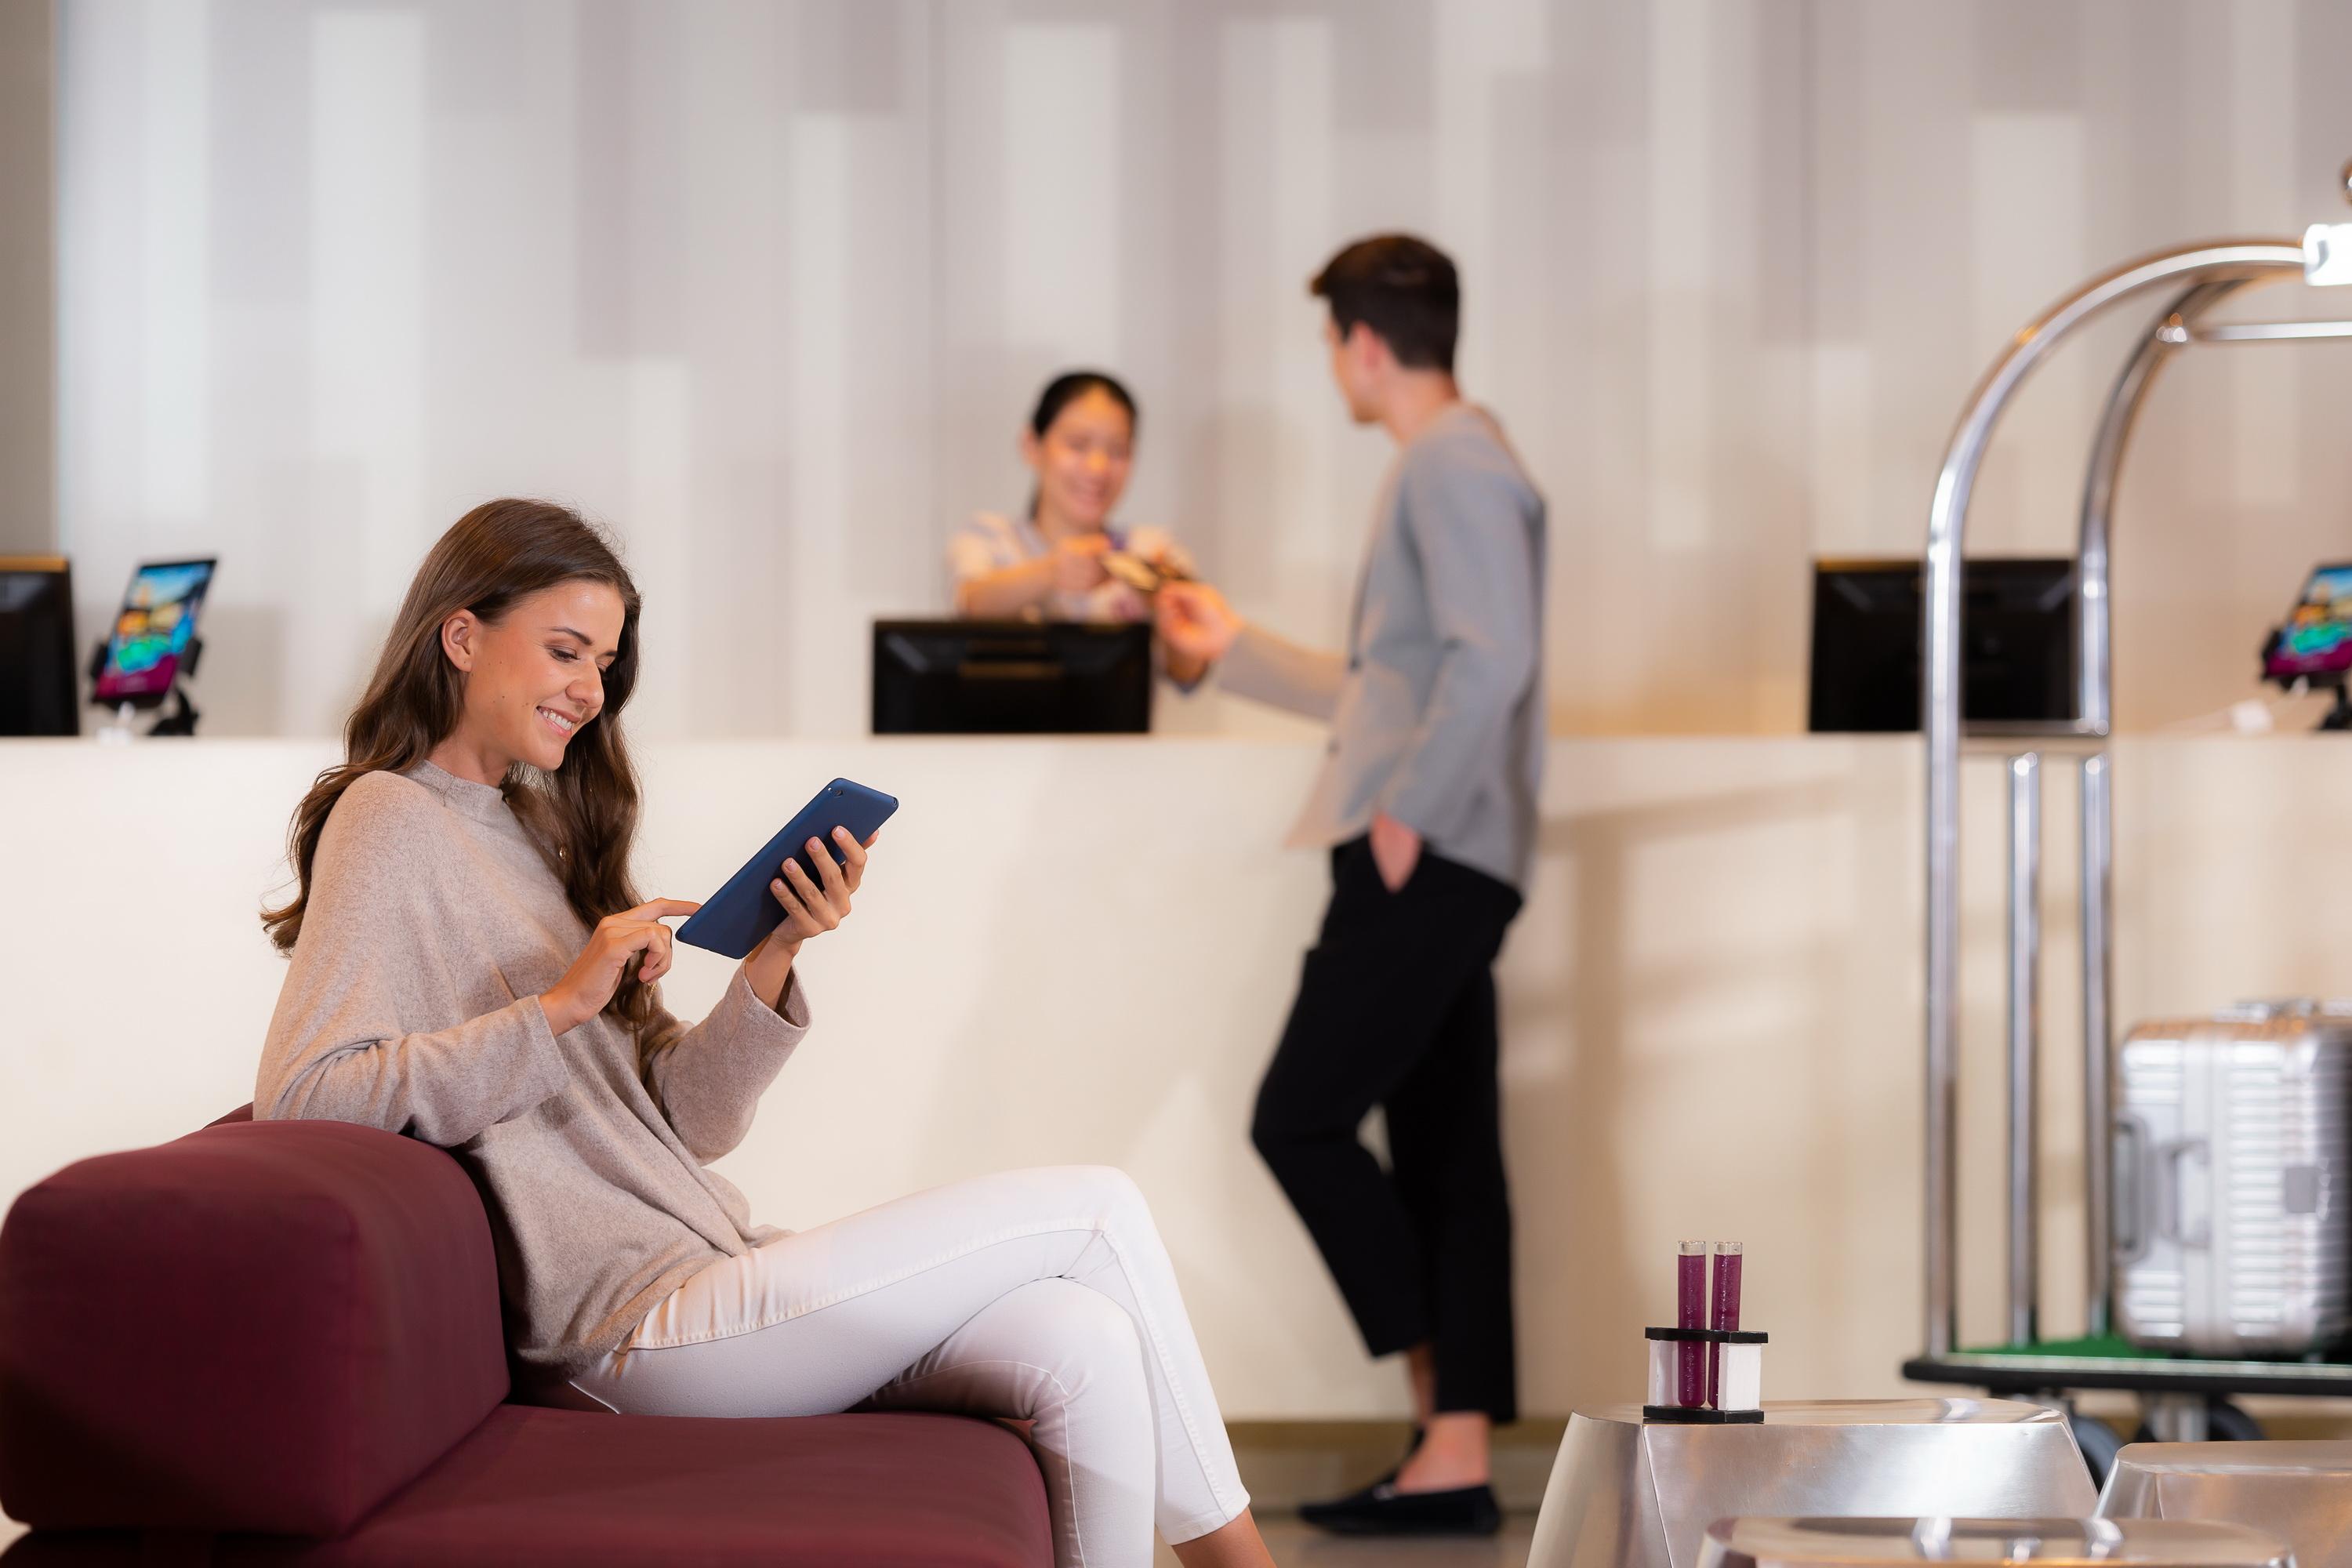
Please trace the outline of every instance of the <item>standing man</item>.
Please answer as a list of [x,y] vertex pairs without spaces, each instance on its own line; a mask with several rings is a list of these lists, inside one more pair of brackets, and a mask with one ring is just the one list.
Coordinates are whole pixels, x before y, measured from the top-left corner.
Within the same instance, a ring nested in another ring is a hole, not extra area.
[[[1464,401],[1452,373],[1460,308],[1456,269],[1446,256],[1417,237],[1384,235],[1347,247],[1317,277],[1335,381],[1355,422],[1382,426],[1398,447],[1379,496],[1345,655],[1309,650],[1242,620],[1213,587],[1178,583],[1160,589],[1156,614],[1171,647],[1218,665],[1224,688],[1330,722],[1333,740],[1292,842],[1330,847],[1334,891],[1255,1109],[1252,1138],[1311,1233],[1373,1356],[1405,1352],[1422,1431],[1400,1469],[1360,1493],[1301,1510],[1310,1522],[1346,1532],[1493,1532],[1501,1521],[1490,1484],[1490,1426],[1516,1415],[1510,1219],[1500,1136],[1497,1018],[1492,964],[1521,900],[1533,847],[1547,721],[1540,679],[1546,507],[1489,414]],[[1372,1106],[1384,1109],[1391,1163],[1385,1170],[1358,1137]]]

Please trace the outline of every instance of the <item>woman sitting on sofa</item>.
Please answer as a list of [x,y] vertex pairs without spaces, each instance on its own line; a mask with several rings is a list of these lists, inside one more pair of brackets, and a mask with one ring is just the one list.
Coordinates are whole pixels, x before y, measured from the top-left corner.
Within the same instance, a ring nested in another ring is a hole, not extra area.
[[848,917],[871,847],[836,832],[840,866],[810,841],[821,881],[787,859],[771,888],[786,918],[743,963],[711,1014],[691,1026],[663,1010],[656,985],[672,963],[671,919],[698,905],[640,896],[629,872],[639,793],[619,721],[637,676],[639,595],[611,547],[573,512],[547,503],[500,500],[461,518],[422,563],[345,734],[346,762],[321,774],[293,816],[296,897],[263,921],[291,962],[257,1072],[257,1117],[341,1119],[449,1148],[470,1169],[491,1207],[511,1347],[541,1400],[635,1414],[770,1416],[868,1408],[952,1411],[1027,1420],[1047,1488],[1058,1563],[1145,1565],[1155,1524],[1186,1564],[1266,1563],[1166,1251],[1133,1183],[1108,1168],[1029,1169],[956,1183],[794,1235],[751,1224],[740,1192],[708,1166],[745,1138],[760,1098],[810,1026],[797,953]]

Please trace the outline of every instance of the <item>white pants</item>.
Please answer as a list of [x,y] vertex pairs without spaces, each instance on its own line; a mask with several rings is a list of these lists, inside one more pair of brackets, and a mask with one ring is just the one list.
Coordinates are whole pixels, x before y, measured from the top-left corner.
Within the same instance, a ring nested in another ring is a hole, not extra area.
[[569,1386],[617,1413],[745,1417],[824,1414],[853,1408],[946,1411],[1028,1420],[1048,1495],[1057,1564],[1149,1568],[1153,1526],[1172,1544],[1202,1536],[1234,1519],[1248,1504],[1168,1256],[1139,1191],[1122,1172],[1097,1166],[1013,1171],[939,1187],[773,1242],[700,1272],[659,1304],[622,1347]]

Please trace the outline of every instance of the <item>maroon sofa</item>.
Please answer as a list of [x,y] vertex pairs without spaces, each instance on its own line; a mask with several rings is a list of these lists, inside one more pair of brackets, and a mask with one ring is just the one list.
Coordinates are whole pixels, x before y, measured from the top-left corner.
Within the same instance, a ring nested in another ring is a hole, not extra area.
[[892,1414],[762,1420],[626,1417],[505,1404],[509,1389],[488,1219],[469,1179],[448,1154],[417,1142],[345,1123],[254,1121],[243,1112],[173,1143],[79,1162],[23,1194],[0,1226],[0,1510],[34,1529],[5,1553],[5,1568],[139,1563],[523,1565],[594,1563],[1026,1566],[1052,1562],[1042,1480],[1024,1443],[1000,1425],[954,1416]]

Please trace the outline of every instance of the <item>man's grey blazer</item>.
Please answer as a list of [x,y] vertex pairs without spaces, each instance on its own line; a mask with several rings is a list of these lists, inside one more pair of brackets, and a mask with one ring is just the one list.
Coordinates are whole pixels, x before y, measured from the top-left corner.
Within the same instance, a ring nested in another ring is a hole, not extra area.
[[1532,858],[1548,721],[1541,681],[1546,506],[1489,414],[1461,403],[1442,414],[1397,454],[1381,489],[1344,656],[1303,647],[1249,626],[1220,665],[1223,688],[1330,722],[1334,733],[1323,765],[1290,842],[1319,847],[1364,834],[1381,811],[1418,831],[1431,851],[1523,889]]

